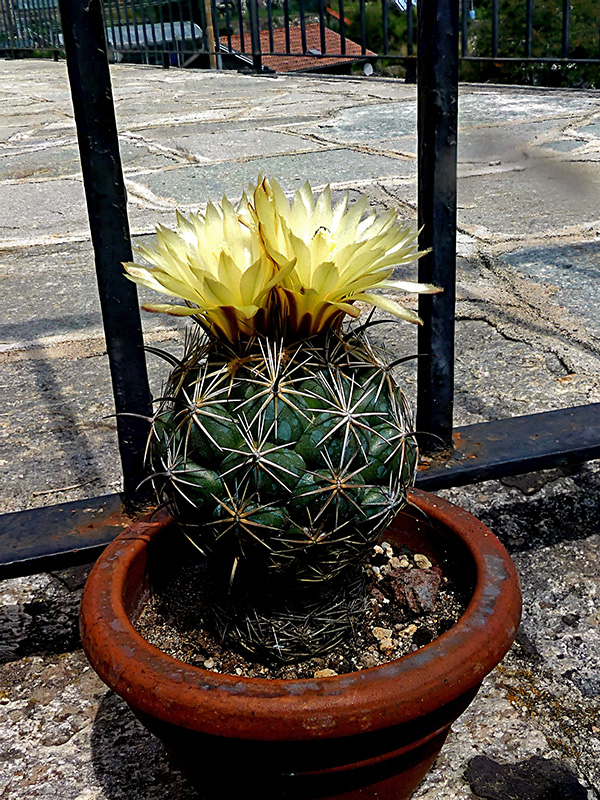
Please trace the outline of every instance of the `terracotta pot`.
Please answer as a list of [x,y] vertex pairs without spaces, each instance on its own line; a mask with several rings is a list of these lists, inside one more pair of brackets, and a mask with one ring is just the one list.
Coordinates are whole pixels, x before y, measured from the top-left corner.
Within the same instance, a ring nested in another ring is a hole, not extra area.
[[521,601],[518,578],[512,561],[495,536],[473,516],[445,501],[416,490],[411,500],[428,515],[429,523],[421,513],[399,515],[387,535],[427,555],[435,563],[444,558],[472,595],[468,608],[455,626],[422,649],[379,667],[323,679],[270,680],[221,675],[176,661],[145,641],[131,626],[148,594],[148,560],[167,558],[176,540],[169,515],[162,512],[125,530],[106,550],[93,569],[84,592],[81,610],[81,633],[85,652],[100,677],[129,704],[134,714],[159,737],[177,765],[199,787],[203,798],[230,798],[241,792],[270,800],[323,798],[351,800],[369,798],[400,800],[408,798],[429,769],[444,742],[451,725],[473,699],[483,678],[492,670],[513,643],[520,617]]

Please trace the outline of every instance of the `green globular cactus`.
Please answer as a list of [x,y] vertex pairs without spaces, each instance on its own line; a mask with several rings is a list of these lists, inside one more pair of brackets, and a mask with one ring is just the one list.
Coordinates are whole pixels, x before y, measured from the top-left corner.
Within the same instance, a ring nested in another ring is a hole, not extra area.
[[[357,571],[386,527],[403,506],[416,468],[417,451],[410,415],[404,399],[380,355],[369,346],[365,335],[330,331],[301,343],[284,345],[257,334],[237,353],[200,335],[189,337],[183,359],[171,376],[153,421],[150,450],[156,485],[188,537],[222,575],[222,592],[217,604],[222,627],[234,632],[247,649],[266,650],[283,659],[281,640],[269,626],[283,593],[286,599],[284,618],[313,604],[312,616],[329,613],[322,603],[326,594],[339,605],[339,594],[348,597],[341,610],[346,617],[364,612]],[[336,642],[332,632],[319,620],[311,636],[304,629],[302,655],[312,655]],[[263,616],[260,638],[245,618]],[[291,652],[297,658],[298,642]],[[338,619],[334,626],[344,632]]]

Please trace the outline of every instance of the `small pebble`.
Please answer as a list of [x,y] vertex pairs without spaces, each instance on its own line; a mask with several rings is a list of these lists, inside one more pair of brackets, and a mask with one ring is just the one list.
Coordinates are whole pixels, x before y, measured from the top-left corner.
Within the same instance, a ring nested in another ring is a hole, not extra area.
[[378,657],[372,654],[364,654],[362,661],[362,666],[365,668],[371,668],[379,665],[380,661]]
[[395,649],[395,644],[391,638],[382,638],[379,643],[379,647],[380,651],[384,653],[388,653]]
[[421,554],[415,554],[414,557],[415,564],[421,569],[428,569],[432,567],[432,563],[425,555]]
[[391,569],[395,569],[400,568],[401,564],[401,562],[399,558],[395,556],[394,556],[390,559],[389,564]]
[[372,631],[374,637],[380,641],[384,639],[390,638],[392,634],[392,630],[390,629],[379,627],[374,627]]
[[408,560],[404,555],[399,561],[399,567],[404,569],[409,568],[410,564]]
[[384,552],[383,547],[378,544],[374,546],[373,551],[376,555],[382,555]]
[[314,672],[313,677],[316,678],[321,678],[332,677],[338,675],[338,673],[331,669],[321,669]]
[[382,547],[385,552],[388,556],[392,556],[393,554],[393,549],[390,543],[386,541],[382,542]]
[[412,636],[417,630],[417,625],[413,624],[412,624],[408,626],[399,631],[400,635],[405,636]]
[[214,668],[215,664],[214,659],[210,658],[204,661],[204,667],[209,670]]

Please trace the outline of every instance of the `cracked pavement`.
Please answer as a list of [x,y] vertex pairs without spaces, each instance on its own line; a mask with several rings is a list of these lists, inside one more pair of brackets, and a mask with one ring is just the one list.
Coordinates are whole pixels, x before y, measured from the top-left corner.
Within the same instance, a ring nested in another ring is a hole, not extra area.
[[[456,424],[464,424],[600,401],[600,191],[600,92],[464,85],[460,91]],[[0,449],[0,511],[5,512],[101,495],[121,488],[109,379],[65,63],[32,60],[0,62],[0,278],[2,287]],[[391,80],[298,76],[264,77],[115,65],[112,74],[132,232],[139,242],[159,223],[174,224],[175,209],[194,210],[210,199],[235,198],[260,171],[276,176],[289,191],[309,180],[317,189],[331,182],[334,192],[366,193],[377,207],[397,209],[405,219],[416,219],[416,88]],[[593,463],[443,492],[488,523],[512,552],[522,577],[526,610],[517,643],[457,724],[431,773],[414,795],[420,800],[468,800],[475,797],[465,773],[475,754],[509,765],[536,757],[559,762],[593,798],[600,799],[600,648],[599,467]],[[168,762],[161,749],[92,673],[78,647],[76,614],[85,568],[3,582],[0,606],[0,797],[72,800],[186,800],[198,796]],[[176,349],[183,324],[149,315],[144,318],[146,341]],[[415,351],[413,328],[379,325],[376,335],[398,356]],[[397,375],[411,400],[415,393],[414,363]],[[163,375],[161,364],[150,358],[151,382],[156,393]]]

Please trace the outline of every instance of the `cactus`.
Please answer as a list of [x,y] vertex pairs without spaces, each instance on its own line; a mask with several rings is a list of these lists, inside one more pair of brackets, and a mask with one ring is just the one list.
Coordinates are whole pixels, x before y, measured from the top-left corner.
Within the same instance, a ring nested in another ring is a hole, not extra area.
[[284,660],[297,660],[332,649],[349,632],[366,609],[360,568],[390,521],[407,502],[407,488],[413,482],[418,454],[409,408],[391,373],[386,356],[369,342],[366,325],[342,325],[344,316],[358,317],[357,300],[377,305],[411,322],[419,319],[402,305],[372,291],[375,287],[434,292],[435,287],[389,280],[395,265],[417,258],[414,232],[398,225],[394,214],[364,216],[366,200],[348,209],[346,200],[333,209],[328,189],[316,200],[306,185],[289,204],[277,182],[261,178],[235,209],[225,198],[219,206],[208,205],[206,214],[178,218],[179,233],[159,228],[157,246],[137,251],[153,266],[125,265],[128,275],[137,282],[185,300],[186,305],[148,305],[149,310],[192,316],[198,324],[187,335],[182,358],[174,364],[152,421],[148,457],[157,493],[168,505],[184,533],[211,564],[214,625],[246,650]]

